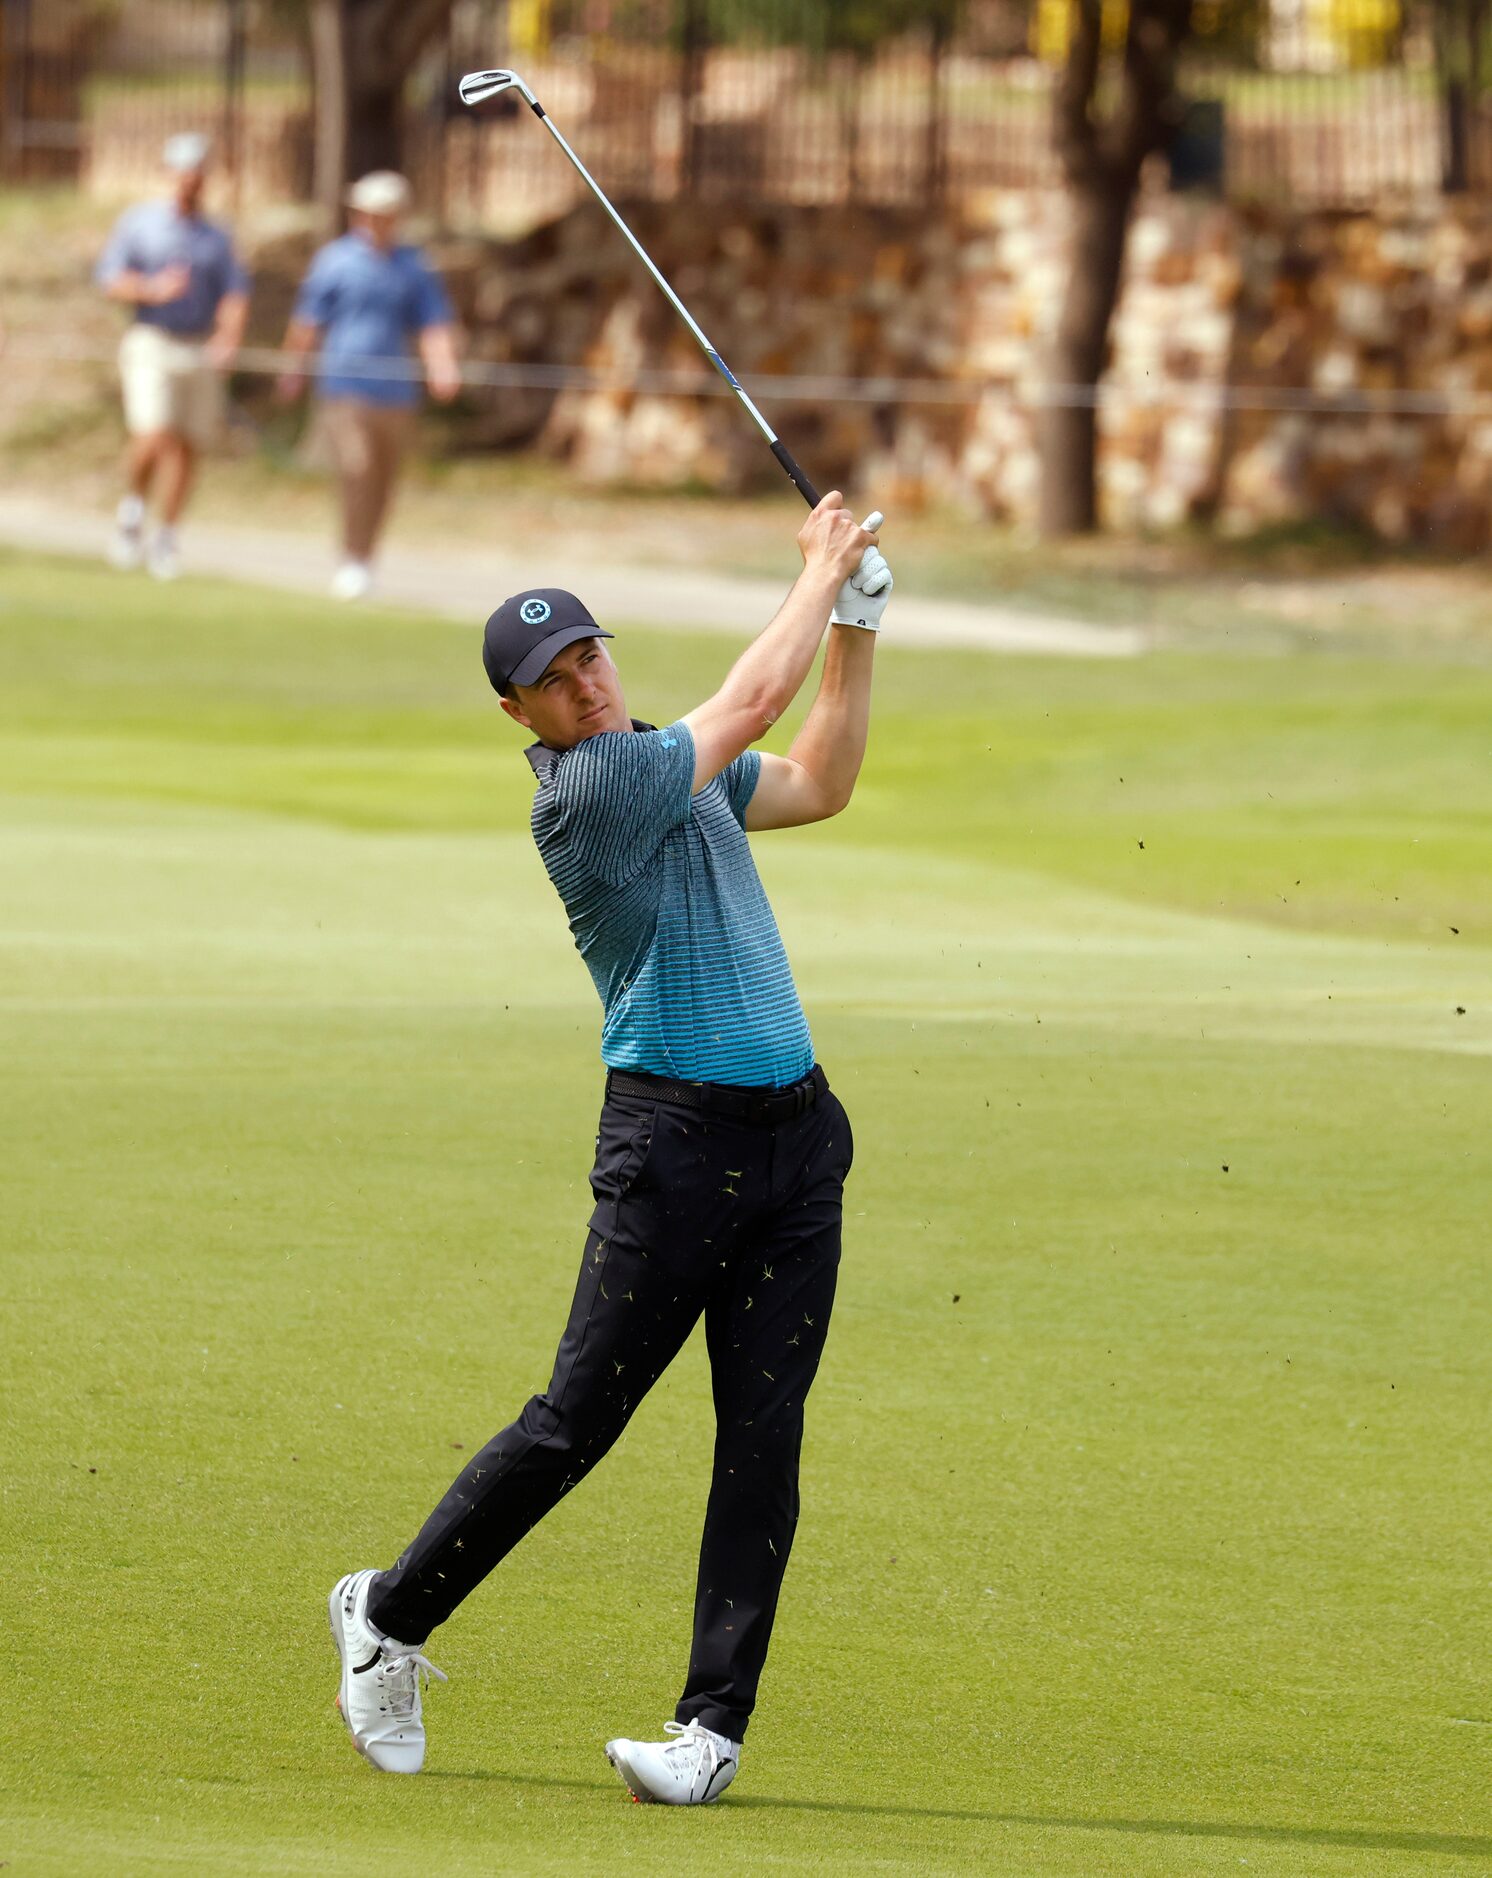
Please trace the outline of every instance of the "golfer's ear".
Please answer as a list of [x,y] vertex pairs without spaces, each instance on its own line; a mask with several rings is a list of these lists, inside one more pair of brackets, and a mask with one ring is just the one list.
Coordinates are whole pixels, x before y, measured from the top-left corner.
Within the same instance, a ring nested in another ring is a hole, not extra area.
[[502,710],[512,719],[521,726],[525,728],[532,728],[531,720],[525,713],[517,700],[506,696],[500,696],[499,700]]

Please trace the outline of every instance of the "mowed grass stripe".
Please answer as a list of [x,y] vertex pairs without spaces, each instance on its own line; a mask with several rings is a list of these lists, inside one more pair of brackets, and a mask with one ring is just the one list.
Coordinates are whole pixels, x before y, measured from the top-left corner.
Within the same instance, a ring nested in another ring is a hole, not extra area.
[[[589,990],[579,958],[555,937],[555,899],[528,835],[503,831],[486,835],[357,833],[267,815],[159,806],[145,813],[119,801],[81,826],[69,798],[22,798],[0,820],[0,866],[12,884],[2,1001],[151,994],[168,960],[173,998],[510,1002],[513,986],[493,971],[495,945],[521,964],[525,1000],[568,1003]],[[1492,1048],[1492,951],[1466,933],[1414,944],[1332,933],[1307,934],[1127,900],[1033,873],[952,857],[832,842],[821,830],[757,844],[809,1000],[959,1025],[1081,1021],[1202,1036],[1283,1035],[1484,1053]],[[77,908],[102,900],[114,915],[105,927],[79,924]],[[872,882],[877,918],[863,918],[867,882]]]
[[[833,843],[891,844],[1037,868],[1135,898],[1299,927],[1427,937],[1492,934],[1492,669],[1322,655],[1295,659],[1178,655],[1094,663],[899,650],[892,625],[885,636],[874,742],[856,807],[834,827]],[[0,625],[7,651],[7,685],[0,697],[0,784],[14,789],[248,806],[351,826],[448,829],[526,828],[527,792],[512,785],[511,740],[479,668],[479,632],[381,610],[337,611],[325,604],[193,580],[172,593],[86,568],[0,552]],[[728,649],[715,638],[641,634],[623,621],[619,624],[636,706],[662,721],[695,703],[719,680]]]

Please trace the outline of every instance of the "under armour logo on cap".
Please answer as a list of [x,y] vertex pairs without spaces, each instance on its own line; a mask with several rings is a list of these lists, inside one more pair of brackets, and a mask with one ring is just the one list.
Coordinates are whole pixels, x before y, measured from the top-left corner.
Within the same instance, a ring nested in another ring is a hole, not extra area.
[[565,647],[580,639],[612,637],[600,628],[583,603],[572,594],[557,588],[541,588],[515,594],[501,604],[488,619],[484,632],[483,659],[491,683],[500,693],[511,694],[511,687],[532,685]]

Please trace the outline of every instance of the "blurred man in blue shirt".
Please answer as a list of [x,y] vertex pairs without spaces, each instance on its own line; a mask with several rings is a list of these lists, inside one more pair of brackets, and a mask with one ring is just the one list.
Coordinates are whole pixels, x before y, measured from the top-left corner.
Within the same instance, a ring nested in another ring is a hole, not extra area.
[[[304,360],[320,345],[319,392],[325,427],[339,472],[342,510],[342,560],[330,589],[337,599],[358,600],[371,589],[371,562],[421,398],[421,375],[435,399],[448,403],[460,390],[451,307],[440,279],[416,248],[398,243],[399,219],[409,203],[409,186],[402,176],[385,170],[365,176],[348,192],[349,233],[319,249],[302,284],[284,344],[298,361],[281,379],[281,397],[297,398],[304,385]],[[410,340],[417,347],[419,366],[410,358]]]
[[137,567],[145,556],[144,532],[147,499],[155,491],[161,523],[149,549],[148,565],[157,578],[173,578],[177,570],[176,527],[192,484],[200,451],[212,443],[221,419],[222,373],[241,344],[248,310],[248,278],[236,260],[228,233],[201,216],[200,208],[211,151],[207,138],[185,133],[167,140],[162,161],[173,182],[170,198],[139,204],[119,218],[97,266],[96,278],[109,297],[132,308],[133,319],[120,347],[120,365],[129,447],[126,460],[127,493],[119,505],[111,558],[118,567]]

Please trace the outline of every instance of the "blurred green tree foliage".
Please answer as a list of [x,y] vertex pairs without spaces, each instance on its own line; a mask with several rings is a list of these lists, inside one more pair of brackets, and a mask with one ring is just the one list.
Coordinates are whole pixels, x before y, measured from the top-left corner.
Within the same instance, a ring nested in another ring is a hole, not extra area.
[[708,38],[715,43],[749,42],[802,45],[828,52],[870,53],[887,40],[915,32],[950,31],[964,10],[964,0],[700,0],[698,10]]

